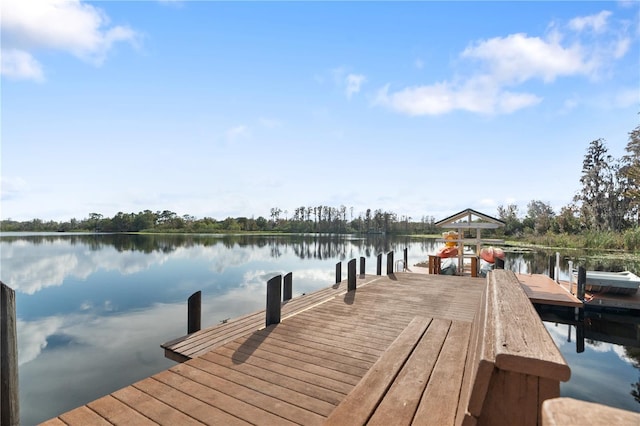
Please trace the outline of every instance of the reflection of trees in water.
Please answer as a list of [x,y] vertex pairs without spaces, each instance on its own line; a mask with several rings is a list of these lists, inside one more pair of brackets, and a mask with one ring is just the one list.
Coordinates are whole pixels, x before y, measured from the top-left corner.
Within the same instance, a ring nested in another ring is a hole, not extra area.
[[555,257],[556,251],[560,252],[560,267],[561,273],[568,275],[570,274],[568,262],[572,260],[574,270],[581,266],[588,270],[608,271],[617,272],[628,270],[640,275],[640,257],[630,258],[615,258],[605,255],[599,256],[584,251],[574,250],[570,251],[553,250],[530,250],[532,251],[520,252],[509,251],[506,253],[505,268],[515,272],[541,274],[549,275],[549,257]]
[[[261,248],[268,247],[272,257],[277,258],[290,249],[299,259],[326,259],[333,258],[343,260],[355,257],[359,254],[368,257],[373,257],[393,251],[399,254],[406,246],[422,253],[435,253],[442,244],[434,239],[372,235],[358,237],[342,234],[276,234],[270,235],[250,234],[80,234],[54,234],[46,235],[10,236],[2,237],[2,241],[8,243],[25,241],[35,245],[48,244],[63,241],[71,245],[84,244],[93,252],[112,245],[119,252],[132,251],[170,253],[181,247],[205,246],[209,248],[221,243],[228,250],[236,247],[251,248]],[[561,251],[561,272],[568,275],[568,260],[573,261],[574,268],[582,266],[589,270],[622,271],[629,270],[640,275],[640,257],[612,258],[605,256],[599,257],[591,252],[576,250]],[[515,272],[549,274],[549,256],[555,256],[556,250],[541,250],[537,249],[523,252],[510,250],[506,252],[505,268]]]
[[[632,364],[636,369],[640,369],[640,348],[630,347],[624,347],[625,355],[630,359]],[[629,393],[632,395],[636,402],[640,403],[640,376],[637,382],[631,384],[632,389]]]

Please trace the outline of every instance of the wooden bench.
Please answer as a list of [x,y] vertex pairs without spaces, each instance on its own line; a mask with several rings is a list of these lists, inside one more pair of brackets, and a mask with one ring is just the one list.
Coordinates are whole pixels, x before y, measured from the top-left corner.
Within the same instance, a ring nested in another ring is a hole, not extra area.
[[522,289],[515,275],[511,271],[497,270],[490,273],[473,323],[440,319],[416,317],[398,337],[327,419],[326,424],[344,425],[374,424],[415,425],[502,425],[507,424],[530,425],[541,424],[541,407],[544,400],[559,396],[559,382],[569,380],[570,370]]
[[570,424],[574,424],[584,426],[592,425],[597,426],[606,424],[620,426],[635,426],[640,425],[640,413],[636,413],[596,403],[578,400],[571,398],[554,398],[544,402],[542,410],[543,421],[542,426],[562,426]]

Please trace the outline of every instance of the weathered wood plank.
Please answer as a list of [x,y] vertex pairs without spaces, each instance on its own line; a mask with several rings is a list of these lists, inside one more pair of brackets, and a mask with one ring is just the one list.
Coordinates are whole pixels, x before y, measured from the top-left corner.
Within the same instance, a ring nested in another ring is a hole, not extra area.
[[115,425],[124,425],[124,426],[132,424],[141,425],[156,425],[157,423],[144,416],[127,405],[116,399],[110,395],[107,395],[86,405],[109,422]]
[[471,331],[471,323],[455,321],[452,324],[444,344],[417,410],[412,423],[414,425],[430,425],[437,426],[454,424],[459,400],[465,363],[467,355]]
[[[218,377],[278,399],[291,403],[311,412],[326,416],[335,408],[335,403],[326,402],[320,396],[317,387],[307,385],[299,386],[291,381],[276,383],[271,380],[265,380],[243,372],[218,365],[200,358],[189,363],[189,367],[197,368],[211,375]],[[177,369],[173,372],[179,373],[185,370]]]
[[432,319],[416,317],[398,337],[380,359],[372,367],[362,379],[358,385],[341,403],[327,419],[326,425],[363,424],[368,419],[397,375],[430,323]]
[[182,364],[175,369],[168,370],[154,376],[158,380],[187,394],[193,395],[202,401],[208,404],[219,408],[234,416],[253,424],[260,424],[265,425],[281,423],[282,424],[294,424],[286,420],[252,404],[227,395],[222,388],[218,389],[216,387],[220,382],[213,379],[211,375],[203,371],[196,368],[190,367],[186,364]]
[[355,351],[348,347],[340,345],[331,345],[326,342],[319,341],[312,336],[308,335],[302,336],[293,336],[283,330],[277,328],[269,332],[261,330],[255,334],[268,334],[269,338],[279,342],[284,342],[304,348],[308,348],[311,350],[325,351],[343,357],[350,358],[358,365],[362,362],[373,364],[379,357],[382,351],[376,350],[371,350],[366,352],[360,351]]
[[[319,366],[359,379],[366,373],[367,369],[360,366],[353,366],[339,361],[335,361],[325,356],[326,352],[322,353],[315,351],[303,351],[302,348],[288,347],[285,345],[271,343],[270,340],[263,341],[252,336],[237,339],[237,340],[226,345],[227,347],[235,349],[245,348],[249,351],[255,351],[259,350],[274,354],[294,360],[294,362]],[[349,383],[351,380],[343,380]]]
[[[145,416],[162,425],[201,425],[204,424],[178,410],[141,391],[132,385],[112,393],[112,396],[128,405]],[[92,424],[90,421],[83,424]]]
[[39,424],[39,426],[67,426],[67,424],[58,418],[57,417],[48,420],[44,422]]
[[112,425],[108,421],[86,406],[83,406],[58,416],[59,419],[69,426],[76,426],[74,425],[82,426],[86,425],[107,426]]
[[289,422],[300,424],[319,424],[324,417],[304,409],[289,402],[271,396],[242,385],[240,385],[224,377],[220,377],[199,369],[194,368],[184,363],[173,371],[210,388],[215,389],[222,393],[239,401],[242,401],[255,407],[259,407],[265,412],[281,417]]
[[133,386],[145,393],[151,395],[155,398],[178,411],[182,411],[191,417],[205,424],[246,425],[247,423],[207,403],[165,383],[158,379],[162,377],[162,372],[158,378],[151,378],[135,383]]
[[262,345],[248,344],[242,344],[239,342],[235,341],[225,345],[225,347],[234,350],[237,355],[242,356],[241,354],[252,357],[252,359],[259,358],[271,363],[277,363],[287,367],[296,369],[341,382],[352,385],[356,385],[362,376],[343,372],[327,367],[325,362],[321,365],[306,361],[302,361],[296,358],[285,355],[280,351],[271,351],[263,349]]
[[[514,273],[510,271],[496,271],[488,276],[489,293],[494,295],[489,305],[492,310],[490,315],[496,322],[494,329],[496,330],[495,359],[496,366],[501,369],[563,381],[567,381],[570,377],[570,369],[547,331],[542,325],[534,308],[522,290]],[[514,287],[513,282],[519,284]]]
[[[216,350],[215,355],[220,355],[230,360],[234,364],[247,364],[282,375],[283,376],[307,382],[322,387],[346,394],[352,389],[353,385],[338,381],[302,370],[290,367],[286,365],[256,357],[248,357],[245,355],[236,353],[234,350],[223,347]],[[204,354],[205,359],[214,359],[213,353]]]
[[[428,328],[416,346],[414,350],[382,400],[368,422],[369,425],[407,425],[411,424],[413,417],[444,343],[452,321],[440,319],[433,319]],[[442,398],[441,402],[446,404],[450,402]]]
[[335,406],[345,397],[345,392],[340,392],[295,378],[286,376],[245,363],[240,365],[234,363],[227,358],[212,352],[202,357],[192,360],[189,365],[218,375],[216,367],[226,368],[247,376],[262,380],[277,386],[280,386],[311,397]]
[[595,403],[563,397],[548,400],[543,403],[542,410],[542,426],[563,426],[572,424],[586,426],[612,425],[621,426],[636,426],[640,424],[640,413],[636,413]]

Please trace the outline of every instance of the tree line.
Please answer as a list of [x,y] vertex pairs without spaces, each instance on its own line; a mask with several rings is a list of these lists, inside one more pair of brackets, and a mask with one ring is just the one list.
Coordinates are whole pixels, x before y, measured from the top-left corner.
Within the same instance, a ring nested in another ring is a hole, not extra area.
[[[381,209],[370,209],[354,214],[354,208],[341,205],[337,207],[323,205],[311,206],[301,205],[290,211],[277,207],[271,208],[269,217],[228,217],[220,221],[210,217],[199,218],[186,214],[181,216],[170,210],[156,211],[146,210],[136,213],[119,212],[112,217],[105,217],[99,213],[90,213],[87,218],[60,222],[37,219],[20,222],[9,219],[0,221],[0,231],[44,231],[63,232],[78,231],[101,232],[196,232],[205,233],[228,232],[354,233],[371,234],[387,233],[394,234],[432,234],[442,232],[435,225],[435,217],[426,215],[416,218]],[[624,156],[618,159],[611,157],[604,139],[596,139],[590,143],[584,156],[580,181],[581,189],[573,198],[572,202],[556,211],[547,203],[540,200],[533,200],[528,203],[526,212],[520,212],[516,204],[500,205],[497,210],[497,217],[505,222],[506,226],[493,232],[498,236],[524,237],[550,235],[574,235],[592,232],[622,234],[637,242],[625,245],[640,248],[640,125],[630,132]]]

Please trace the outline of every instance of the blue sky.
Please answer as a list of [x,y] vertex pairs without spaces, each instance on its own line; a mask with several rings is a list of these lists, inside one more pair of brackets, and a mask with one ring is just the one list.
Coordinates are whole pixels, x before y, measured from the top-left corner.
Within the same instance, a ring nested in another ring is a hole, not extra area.
[[268,216],[271,206],[292,212],[299,206],[352,206],[355,214],[379,208],[418,220],[426,214],[442,218],[468,207],[494,215],[499,204],[518,204],[523,215],[530,200],[547,202],[557,211],[570,202],[578,189],[583,157],[590,141],[603,137],[612,155],[622,157],[629,133],[640,121],[640,8],[634,2],[262,2],[2,0],[1,120],[1,219],[82,219],[95,212],[110,216],[149,209],[206,217]]

